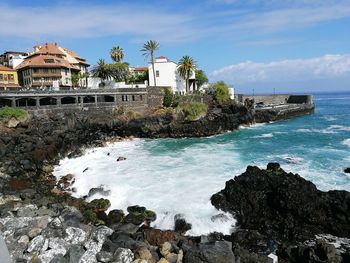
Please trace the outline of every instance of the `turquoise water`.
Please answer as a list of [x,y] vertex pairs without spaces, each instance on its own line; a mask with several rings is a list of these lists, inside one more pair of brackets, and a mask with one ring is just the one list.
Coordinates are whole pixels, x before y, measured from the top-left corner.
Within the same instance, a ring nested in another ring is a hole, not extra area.
[[[160,139],[155,140],[139,139],[112,144],[105,147],[88,150],[84,156],[73,159],[63,159],[54,174],[58,177],[72,172],[76,177],[77,196],[85,195],[91,187],[102,185],[112,190],[112,194],[108,197],[112,203],[112,208],[125,208],[130,205],[139,204],[156,211],[158,218],[155,226],[165,229],[172,228],[174,215],[180,212],[194,226],[188,234],[203,234],[213,231],[228,233],[234,229],[235,221],[229,214],[219,223],[210,218],[220,212],[211,206],[209,199],[211,195],[224,187],[226,181],[243,172],[249,164],[265,167],[268,162],[279,162],[285,170],[297,173],[316,184],[318,188],[323,190],[338,189],[350,190],[350,175],[343,174],[343,169],[350,166],[350,93],[340,93],[336,94],[318,94],[314,96],[316,110],[314,114],[300,117],[290,120],[258,125],[217,136],[206,138]],[[117,156],[126,156],[126,161],[116,162]],[[82,172],[87,166],[89,171]]]

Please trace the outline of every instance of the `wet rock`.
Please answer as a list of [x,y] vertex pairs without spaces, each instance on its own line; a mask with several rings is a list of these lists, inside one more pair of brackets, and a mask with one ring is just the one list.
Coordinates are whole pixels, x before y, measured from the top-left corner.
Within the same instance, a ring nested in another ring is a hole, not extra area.
[[150,210],[145,210],[143,214],[144,214],[145,218],[145,221],[149,223],[150,222],[154,222],[157,218],[157,217],[156,213]]
[[208,243],[200,244],[196,247],[193,247],[188,250],[184,257],[184,262],[199,263],[235,263],[235,257],[232,251],[232,245],[230,242],[222,241],[212,242]]
[[117,162],[126,160],[126,157],[120,156],[117,158]]
[[101,195],[106,196],[110,195],[111,191],[109,190],[107,190],[103,187],[105,186],[98,186],[100,187],[95,187],[90,189],[88,193],[88,197],[92,197],[92,196],[97,194]]
[[111,210],[108,214],[107,223],[110,224],[121,223],[123,220],[125,216],[123,210],[119,210],[115,209],[116,210]]
[[115,252],[113,256],[114,261],[120,263],[132,263],[134,256],[131,250],[129,249],[122,248],[118,248]]
[[109,208],[111,204],[109,200],[108,199],[100,198],[99,199],[95,199],[90,202],[89,204],[89,208],[96,212],[99,211],[105,211]]
[[127,209],[128,213],[141,214],[143,214],[146,210],[146,208],[142,206],[134,205],[136,206],[129,206]]
[[345,168],[344,171],[344,173],[350,173],[350,166],[349,168]]
[[106,262],[111,262],[113,259],[113,254],[109,252],[105,251],[101,251],[96,254],[96,257],[99,262],[108,263]]
[[130,213],[125,217],[124,222],[126,223],[130,223],[135,225],[139,225],[143,223],[145,219],[145,216],[143,214],[135,213]]
[[182,215],[178,214],[174,217],[175,224],[174,229],[175,231],[181,233],[179,234],[183,234],[185,233],[192,228],[192,226],[191,224],[186,222]]
[[234,214],[238,220],[238,224],[241,228],[258,230],[261,234],[265,235],[274,240],[288,241],[293,240],[302,241],[312,238],[315,234],[328,233],[338,236],[350,236],[350,193],[345,191],[333,191],[323,192],[317,189],[313,183],[304,179],[297,174],[287,173],[280,168],[278,164],[273,163],[268,165],[268,169],[264,170],[257,167],[248,166],[246,172],[226,182],[225,189],[216,194],[211,197],[212,204],[218,209]]

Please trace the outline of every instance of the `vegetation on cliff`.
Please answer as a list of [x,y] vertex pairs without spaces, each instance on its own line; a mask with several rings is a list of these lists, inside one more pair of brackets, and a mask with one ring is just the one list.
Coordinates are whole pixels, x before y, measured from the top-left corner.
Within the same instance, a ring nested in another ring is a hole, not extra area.
[[8,107],[7,106],[1,109],[0,110],[0,120],[2,120],[6,121],[12,118],[19,119],[28,115],[28,112],[22,109],[18,108],[14,108]]
[[213,85],[214,91],[214,100],[220,104],[230,101],[230,97],[231,95],[229,91],[229,87],[226,83],[222,81],[218,81]]
[[184,106],[182,110],[185,115],[185,119],[189,121],[193,121],[198,119],[206,114],[208,110],[208,106],[206,104],[202,103],[194,102],[192,102],[185,106]]

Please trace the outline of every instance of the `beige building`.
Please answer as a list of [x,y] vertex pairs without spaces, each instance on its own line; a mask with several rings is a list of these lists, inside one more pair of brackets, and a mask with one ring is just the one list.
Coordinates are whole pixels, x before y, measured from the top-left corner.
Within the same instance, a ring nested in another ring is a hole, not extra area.
[[80,57],[74,52],[59,46],[55,43],[47,43],[42,46],[34,46],[34,52],[30,54],[22,63],[17,66],[19,81],[20,85],[27,88],[36,88],[59,87],[65,88],[76,87],[87,88],[87,69],[89,65],[86,60]]

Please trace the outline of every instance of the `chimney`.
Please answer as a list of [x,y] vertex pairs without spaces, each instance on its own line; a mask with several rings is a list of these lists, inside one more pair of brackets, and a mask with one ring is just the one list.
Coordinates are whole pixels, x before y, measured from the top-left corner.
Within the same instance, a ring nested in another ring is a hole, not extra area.
[[41,46],[40,45],[36,45],[33,47],[34,53],[37,52],[41,49]]

